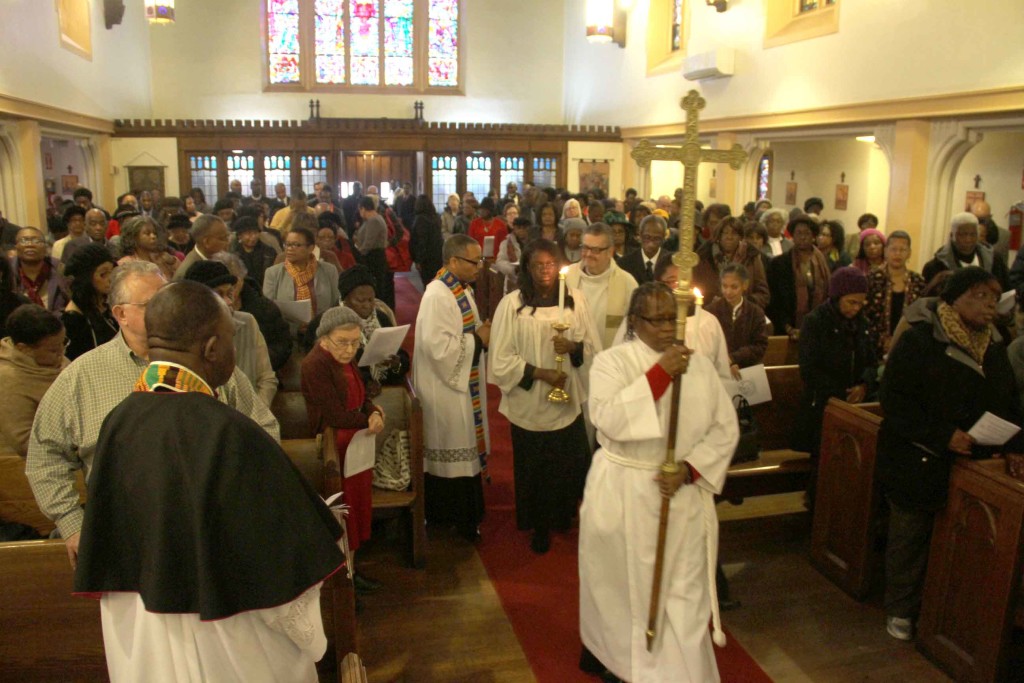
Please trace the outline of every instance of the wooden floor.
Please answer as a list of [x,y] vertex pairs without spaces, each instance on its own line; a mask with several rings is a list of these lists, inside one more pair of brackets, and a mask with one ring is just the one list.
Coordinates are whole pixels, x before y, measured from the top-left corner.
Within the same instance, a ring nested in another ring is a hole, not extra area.
[[[879,599],[861,604],[849,598],[819,574],[807,561],[810,521],[797,496],[779,496],[738,506],[720,505],[722,545],[721,556],[735,597],[742,602],[741,608],[723,613],[723,624],[768,673],[778,683],[880,681],[927,683],[949,680],[910,645],[894,640],[885,633],[884,616]],[[535,680],[476,552],[453,533],[431,533],[427,570],[406,569],[399,539],[376,533],[374,544],[364,550],[360,563],[366,573],[387,584],[379,593],[364,598],[360,620],[360,649],[372,683],[487,683],[524,682]]]

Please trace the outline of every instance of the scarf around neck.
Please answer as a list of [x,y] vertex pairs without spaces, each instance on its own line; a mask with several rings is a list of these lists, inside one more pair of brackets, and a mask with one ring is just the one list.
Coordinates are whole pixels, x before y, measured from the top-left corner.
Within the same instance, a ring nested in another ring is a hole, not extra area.
[[313,295],[313,285],[318,265],[317,260],[311,257],[306,267],[302,268],[295,266],[289,261],[284,261],[286,270],[295,283],[295,301],[310,300],[312,308],[312,316],[317,314],[315,297]]
[[133,388],[133,392],[166,392],[185,393],[190,392],[201,393],[215,398],[215,392],[209,387],[208,383],[191,370],[175,363],[163,361],[153,361],[146,367]]
[[991,340],[992,332],[989,326],[980,331],[971,329],[966,326],[958,313],[948,303],[940,302],[937,308],[937,314],[942,328],[952,343],[970,355],[979,365],[983,365],[984,357]]
[[[479,361],[477,356],[472,365],[469,380],[469,387],[472,403],[477,451],[479,455],[481,467],[481,472],[485,480],[489,480],[487,465],[487,456],[480,393],[480,380]],[[449,288],[455,298],[460,311],[463,317],[463,334],[473,334],[476,326],[475,315],[466,289],[455,275],[444,266],[437,274],[437,279]]]

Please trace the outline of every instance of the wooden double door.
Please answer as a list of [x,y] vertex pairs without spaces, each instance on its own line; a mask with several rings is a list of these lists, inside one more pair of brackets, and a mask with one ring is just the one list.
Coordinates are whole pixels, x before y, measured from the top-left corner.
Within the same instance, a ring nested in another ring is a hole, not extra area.
[[379,188],[386,183],[394,191],[395,183],[410,182],[417,188],[416,167],[416,152],[384,152],[374,153],[342,152],[340,183],[361,182],[364,189],[372,185]]

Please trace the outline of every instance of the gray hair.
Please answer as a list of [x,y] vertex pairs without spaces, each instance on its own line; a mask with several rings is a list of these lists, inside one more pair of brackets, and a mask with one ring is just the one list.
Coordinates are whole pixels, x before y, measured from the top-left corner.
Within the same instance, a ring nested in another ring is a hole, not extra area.
[[203,214],[194,221],[190,230],[190,237],[197,243],[202,239],[219,223],[223,224],[224,222],[221,218],[213,214]]
[[953,216],[951,220],[951,227],[950,232],[951,236],[955,236],[958,228],[963,225],[972,225],[976,228],[978,228],[980,224],[979,219],[974,214],[967,212],[961,212]]
[[137,248],[138,238],[145,226],[150,225],[156,234],[159,230],[155,221],[150,217],[141,215],[132,217],[125,221],[121,228],[120,235],[121,238],[120,243],[122,254],[129,255],[135,254]]
[[442,258],[445,265],[453,258],[460,256],[465,253],[468,247],[474,244],[478,244],[474,238],[466,234],[454,234],[447,238],[443,246]]
[[588,225],[584,233],[586,235],[601,236],[605,237],[609,246],[614,245],[614,234],[610,226],[602,222],[598,222]]
[[227,251],[222,251],[210,257],[210,260],[217,261],[224,264],[227,268],[230,274],[242,280],[248,275],[248,271],[244,263],[239,256],[235,253]]
[[128,290],[129,278],[155,275],[163,278],[162,272],[156,264],[148,261],[136,260],[120,265],[113,270],[110,281],[110,291],[108,297],[108,303],[111,307],[128,303],[130,299]]
[[645,226],[649,224],[655,224],[661,231],[664,235],[666,233],[668,228],[667,223],[663,217],[652,214],[645,217],[640,221],[637,232],[641,233]]
[[786,211],[780,208],[772,208],[764,211],[759,220],[759,225],[765,226],[770,217],[777,215],[781,217],[784,224],[789,222],[789,217]]
[[336,329],[353,327],[362,330],[362,321],[357,313],[353,310],[345,306],[337,306],[331,308],[324,312],[316,332],[318,339],[327,335]]

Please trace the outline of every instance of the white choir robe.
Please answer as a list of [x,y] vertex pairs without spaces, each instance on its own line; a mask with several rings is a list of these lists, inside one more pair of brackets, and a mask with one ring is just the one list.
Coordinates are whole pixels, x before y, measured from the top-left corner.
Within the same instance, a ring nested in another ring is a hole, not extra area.
[[278,607],[248,611],[215,621],[201,621],[198,614],[162,614],[147,612],[139,593],[104,593],[100,600],[102,629],[109,676],[112,683],[203,683],[243,681],[247,683],[317,683],[316,665],[328,648],[320,611],[320,583],[292,601]]
[[[425,451],[424,466],[426,472],[435,476],[451,478],[478,475],[481,470],[477,445],[469,380],[476,343],[472,333],[463,333],[463,317],[452,291],[440,280],[433,280],[425,289],[416,319],[414,355],[412,364],[413,382],[423,410]],[[480,399],[484,422],[485,445],[489,452],[489,432],[487,422],[486,383],[486,353],[480,356]],[[478,326],[482,323],[472,296],[469,300]]]
[[566,338],[584,344],[584,367],[573,368],[568,355],[564,356],[562,371],[568,375],[564,387],[570,398],[568,403],[558,404],[547,401],[550,386],[538,379],[529,391],[519,387],[528,362],[536,368],[556,369],[553,341],[555,334],[552,326],[558,322],[559,310],[557,306],[549,306],[535,309],[528,307],[522,309],[521,291],[517,290],[503,297],[495,311],[489,350],[489,382],[497,385],[503,394],[498,410],[517,426],[530,431],[552,431],[568,427],[581,412],[587,393],[586,363],[600,348],[600,337],[586,301],[579,290],[567,288],[575,307],[565,309],[565,322],[571,326],[563,333]]
[[711,363],[701,355],[692,356],[682,383],[675,461],[687,461],[700,475],[695,484],[683,486],[671,500],[657,636],[652,653],[647,653],[645,637],[656,551],[661,499],[655,478],[664,459],[671,401],[671,386],[656,403],[645,374],[661,355],[636,338],[604,351],[595,358],[591,375],[590,412],[601,443],[588,474],[580,518],[579,572],[581,641],[616,676],[633,683],[719,681],[709,629],[713,608],[716,630],[720,624],[713,592],[718,530],[712,495],[720,493],[739,435],[735,410]]
[[[720,378],[730,381],[734,381],[730,369],[730,359],[725,336],[720,323],[716,317],[701,308],[697,308],[687,322],[685,342],[686,346],[696,353],[706,356],[713,364]],[[625,339],[628,319],[624,319],[615,336],[613,345],[621,344]]]

